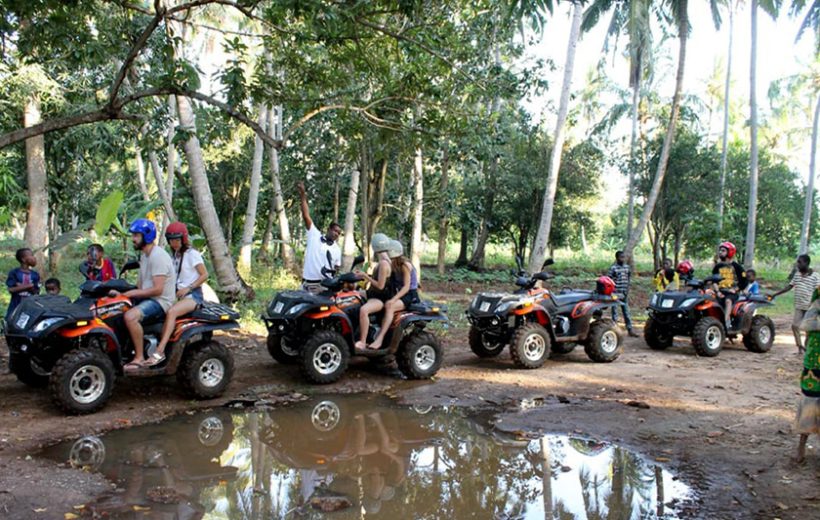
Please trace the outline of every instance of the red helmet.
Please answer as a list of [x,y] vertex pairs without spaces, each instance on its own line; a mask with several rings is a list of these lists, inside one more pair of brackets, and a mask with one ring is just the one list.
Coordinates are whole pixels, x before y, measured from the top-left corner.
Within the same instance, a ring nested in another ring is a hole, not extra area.
[[719,249],[723,248],[727,249],[727,259],[732,259],[735,255],[737,251],[737,250],[736,246],[732,243],[728,241],[724,242],[719,245]]
[[174,222],[169,224],[165,231],[165,236],[167,240],[177,239],[181,239],[183,245],[188,246],[189,244],[189,235],[187,227],[184,223],[180,222]]
[[694,267],[692,263],[688,260],[684,260],[678,264],[676,269],[679,274],[685,275],[689,275],[693,273]]
[[608,276],[602,276],[597,279],[596,288],[596,293],[603,295],[611,295],[614,293],[616,286],[614,281]]

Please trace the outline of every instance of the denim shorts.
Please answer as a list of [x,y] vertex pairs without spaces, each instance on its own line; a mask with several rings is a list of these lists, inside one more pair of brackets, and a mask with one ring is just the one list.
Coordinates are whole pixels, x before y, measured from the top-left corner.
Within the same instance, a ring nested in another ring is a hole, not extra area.
[[204,304],[204,296],[202,287],[198,287],[194,289],[184,297],[193,299],[196,303],[198,307]]
[[145,299],[136,304],[134,308],[139,309],[142,316],[140,322],[153,321],[158,321],[164,317],[165,312],[160,304],[155,299]]

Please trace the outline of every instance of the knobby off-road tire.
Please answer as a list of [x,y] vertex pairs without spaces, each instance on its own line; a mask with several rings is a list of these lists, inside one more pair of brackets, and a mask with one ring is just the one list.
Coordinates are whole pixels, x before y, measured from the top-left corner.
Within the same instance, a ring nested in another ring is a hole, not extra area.
[[49,386],[52,399],[56,406],[68,414],[83,414],[95,412],[104,406],[112,394],[115,378],[114,367],[109,357],[98,348],[78,348],[67,353],[59,359],[52,370],[49,379]]
[[545,362],[549,355],[551,344],[551,340],[548,332],[540,325],[536,323],[526,323],[518,328],[513,335],[510,347],[511,356],[515,364],[520,367],[530,369],[540,368]]
[[267,348],[269,353],[273,359],[282,364],[289,365],[300,364],[301,357],[298,349],[294,349],[291,345],[291,341],[280,335],[269,335],[267,338]]
[[473,326],[471,326],[469,330],[469,345],[474,354],[482,358],[490,358],[495,357],[502,353],[506,345],[501,342],[491,342],[480,330]]
[[428,332],[414,332],[403,339],[396,357],[399,368],[403,375],[409,379],[429,379],[437,373],[443,363],[443,351],[436,336]]
[[600,319],[591,324],[589,334],[584,346],[587,356],[596,363],[606,363],[614,361],[619,357],[622,352],[622,335],[618,326],[613,320],[607,318]]
[[188,346],[185,353],[177,374],[178,381],[187,393],[198,399],[209,399],[218,397],[224,393],[232,378],[234,367],[233,357],[224,345],[215,341],[203,341]]
[[321,384],[328,384],[337,381],[347,369],[350,356],[349,346],[343,336],[334,331],[322,330],[314,333],[306,342],[301,351],[301,368],[304,375],[311,382]]
[[33,366],[33,362],[29,356],[17,353],[19,354],[10,354],[9,361],[9,369],[17,378],[21,382],[31,387],[38,388],[45,388],[49,382],[49,375],[46,371],[39,370]]
[[775,334],[775,330],[773,322],[768,316],[753,316],[750,332],[743,336],[743,341],[744,345],[749,351],[757,353],[764,353],[769,351],[772,347]]
[[672,346],[674,336],[661,330],[661,326],[651,318],[648,318],[644,327],[644,340],[651,349],[656,350],[664,350]]
[[698,355],[706,357],[715,357],[721,352],[725,338],[725,331],[721,322],[714,318],[710,317],[704,317],[697,322],[693,330],[692,339],[692,343],[695,350]]

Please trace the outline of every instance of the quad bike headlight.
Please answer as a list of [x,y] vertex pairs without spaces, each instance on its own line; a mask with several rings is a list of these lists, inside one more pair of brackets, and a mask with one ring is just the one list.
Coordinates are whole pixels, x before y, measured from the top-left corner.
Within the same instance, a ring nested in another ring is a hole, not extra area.
[[652,297],[649,304],[654,306],[657,302],[658,298],[658,294],[656,292]]
[[301,311],[309,306],[310,305],[305,303],[301,303],[296,305],[295,305],[289,309],[286,313],[288,315],[292,315],[297,313]]
[[685,308],[692,306],[698,299],[699,298],[688,298],[682,302],[682,307]]
[[32,331],[36,333],[42,332],[63,319],[64,318],[55,317],[49,318],[43,320],[39,322],[33,327]]

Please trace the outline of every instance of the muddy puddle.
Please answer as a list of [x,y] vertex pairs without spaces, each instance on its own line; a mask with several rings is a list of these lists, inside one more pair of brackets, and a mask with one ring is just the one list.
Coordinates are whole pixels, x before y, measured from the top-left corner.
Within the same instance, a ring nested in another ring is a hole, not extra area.
[[40,456],[101,473],[116,485],[115,491],[71,513],[83,517],[159,519],[386,518],[446,519],[475,518],[489,519],[594,518],[620,519],[677,518],[677,506],[690,495],[690,489],[666,470],[629,451],[606,442],[555,435],[524,439],[493,433],[459,409],[403,407],[377,396],[326,396],[275,410],[221,410],[182,416],[159,423],[69,441],[46,449]]

